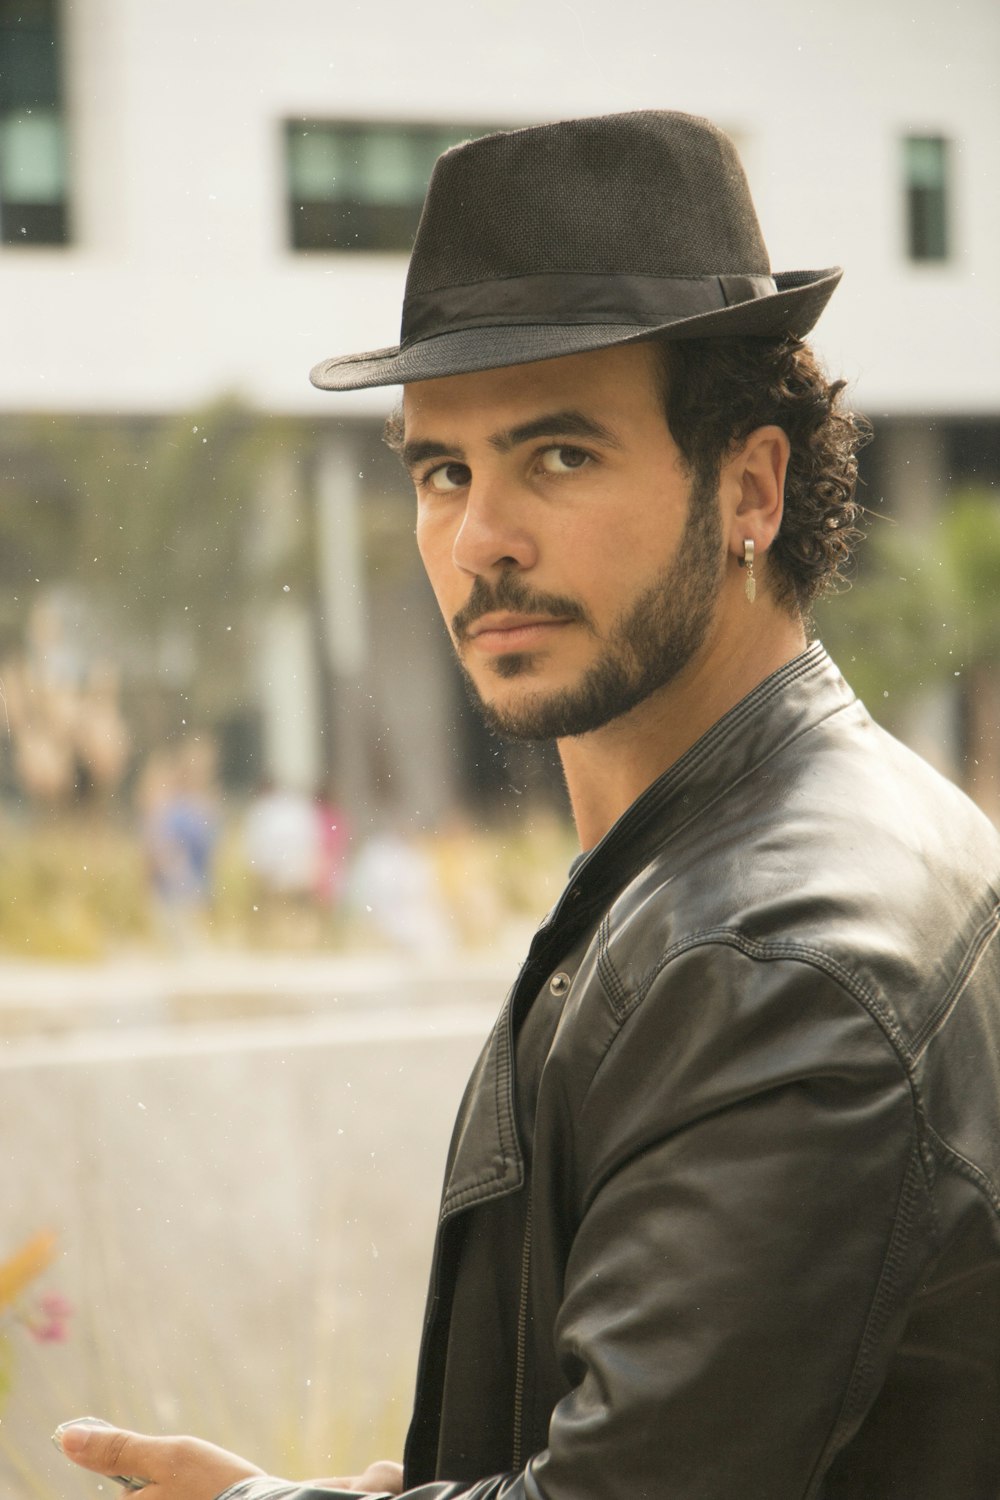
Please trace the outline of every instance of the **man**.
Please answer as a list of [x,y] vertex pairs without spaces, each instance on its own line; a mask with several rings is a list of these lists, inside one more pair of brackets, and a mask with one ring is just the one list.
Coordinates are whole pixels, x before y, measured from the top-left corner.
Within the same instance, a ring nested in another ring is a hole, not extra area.
[[[326,362],[313,378],[328,389],[403,382],[404,405],[390,432],[415,480],[420,551],[470,686],[500,734],[557,738],[583,853],[559,902],[543,922],[467,1090],[449,1157],[407,1458],[325,1486],[452,1500],[507,1496],[546,1500],[799,1500],[987,1500],[1000,1494],[1000,843],[963,797],[873,724],[805,628],[809,604],[846,558],[855,538],[854,453],[860,430],[802,342],[840,277],[837,271],[772,275],[732,144],[704,120],[652,111],[486,137],[446,154],[436,167],[410,267],[401,348]],[[159,1500],[320,1498],[324,1481],[297,1487],[194,1440],[75,1430],[62,1440],[87,1467],[150,1477]]]

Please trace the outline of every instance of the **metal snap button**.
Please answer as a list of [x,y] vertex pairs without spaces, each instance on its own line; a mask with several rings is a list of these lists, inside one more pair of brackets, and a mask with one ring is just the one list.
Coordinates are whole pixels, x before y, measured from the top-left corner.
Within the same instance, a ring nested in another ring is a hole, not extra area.
[[557,998],[565,995],[570,987],[571,982],[570,977],[567,973],[560,971],[553,976],[550,981],[549,988],[552,995]]

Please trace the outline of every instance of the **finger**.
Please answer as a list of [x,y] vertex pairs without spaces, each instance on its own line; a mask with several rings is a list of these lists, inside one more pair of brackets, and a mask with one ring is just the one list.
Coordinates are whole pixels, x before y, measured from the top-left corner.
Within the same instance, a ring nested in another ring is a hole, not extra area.
[[62,1424],[53,1435],[53,1439],[65,1455],[81,1466],[102,1474],[146,1483],[154,1477],[155,1453],[150,1451],[160,1440],[115,1428],[97,1417],[84,1417]]
[[403,1475],[402,1466],[394,1461],[383,1460],[374,1462],[361,1474],[350,1476],[317,1478],[309,1480],[307,1485],[320,1489],[346,1490],[355,1492],[401,1494],[403,1486]]
[[401,1493],[403,1485],[403,1473],[401,1465],[393,1461],[381,1460],[370,1464],[366,1470],[354,1480],[354,1487],[361,1491],[373,1493],[386,1493],[397,1495]]

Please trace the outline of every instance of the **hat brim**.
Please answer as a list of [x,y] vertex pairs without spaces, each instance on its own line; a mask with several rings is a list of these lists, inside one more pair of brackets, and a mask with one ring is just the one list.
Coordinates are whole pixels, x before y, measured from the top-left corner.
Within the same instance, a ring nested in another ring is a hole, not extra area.
[[538,323],[472,327],[438,334],[413,343],[320,361],[309,374],[312,384],[321,389],[343,391],[402,384],[551,359],[659,338],[673,339],[728,336],[804,336],[813,327],[842,276],[840,267],[819,271],[779,273],[775,277],[776,293],[653,326],[624,323]]

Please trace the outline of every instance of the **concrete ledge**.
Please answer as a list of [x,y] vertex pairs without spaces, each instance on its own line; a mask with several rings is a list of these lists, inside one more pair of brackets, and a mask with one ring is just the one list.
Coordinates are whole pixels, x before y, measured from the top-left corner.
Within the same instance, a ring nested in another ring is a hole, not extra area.
[[207,1021],[339,1014],[349,1009],[475,1003],[498,1007],[517,969],[517,957],[456,955],[437,960],[381,954],[316,956],[212,953],[180,959],[138,958],[97,965],[0,963],[0,1041],[42,1034],[61,1034],[82,1029],[201,1024]]
[[[268,1470],[296,1477],[354,1471],[376,1455],[398,1453],[407,1420],[444,1156],[457,1101],[512,973],[498,986],[488,969],[425,972],[392,961],[376,975],[380,993],[406,994],[404,1004],[371,1003],[360,976],[336,964],[340,1013],[288,1016],[281,1009],[289,992],[301,997],[335,972],[299,972],[292,988],[277,962],[259,968],[257,992],[278,995],[273,1014],[249,1021],[80,1027],[80,989],[38,990],[26,999],[10,971],[3,976],[6,1014],[66,1006],[77,1019],[71,1031],[8,1037],[0,1050],[0,1127],[12,1145],[1,1188],[4,1250],[45,1226],[58,1231],[61,1254],[44,1283],[67,1294],[77,1307],[69,1343],[42,1347],[18,1336],[13,1391],[4,1413],[3,1434],[60,1500],[93,1494],[92,1482],[69,1473],[47,1439],[56,1422],[88,1411],[139,1429],[193,1431],[246,1454]],[[91,991],[86,1003],[107,1017],[127,1014],[132,978],[121,973],[119,994]],[[17,1500],[31,1493],[0,1446],[0,1496]],[[427,995],[448,991],[473,998],[432,1004]]]

